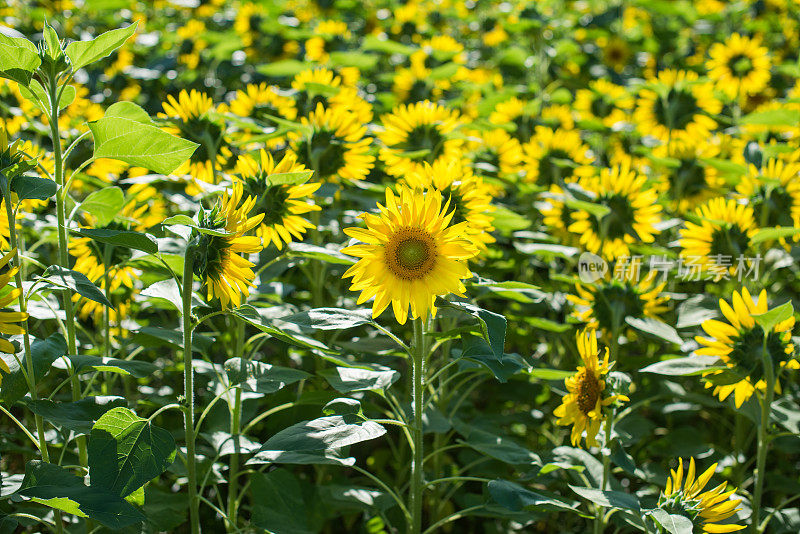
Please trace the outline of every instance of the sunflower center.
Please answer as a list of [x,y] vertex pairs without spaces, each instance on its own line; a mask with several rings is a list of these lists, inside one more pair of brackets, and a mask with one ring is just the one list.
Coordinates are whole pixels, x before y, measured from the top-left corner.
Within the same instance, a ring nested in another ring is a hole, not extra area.
[[282,223],[284,217],[288,211],[288,206],[286,202],[289,196],[289,189],[281,185],[277,185],[264,188],[259,192],[252,191],[257,197],[257,202],[255,211],[258,213],[264,213],[264,217],[261,223],[271,226]]
[[656,117],[660,124],[670,129],[685,129],[694,119],[694,115],[701,111],[694,96],[689,90],[672,87],[665,98],[660,98],[656,100],[654,110]]
[[264,103],[260,103],[253,106],[253,116],[258,120],[269,120],[269,116],[280,116],[279,111],[273,106],[269,104]]
[[299,142],[296,151],[299,162],[316,171],[317,175],[324,178],[332,176],[345,166],[345,156],[347,149],[345,142],[337,137],[334,132],[327,130],[320,130],[313,133],[310,140],[304,139]]
[[681,159],[679,166],[671,176],[671,181],[670,186],[674,197],[680,199],[694,196],[700,194],[707,189],[705,170],[694,157],[690,159]]
[[197,117],[179,125],[181,136],[194,142],[199,145],[190,158],[193,163],[197,163],[211,161],[212,157],[209,151],[209,140],[218,143],[222,136],[222,128],[217,124],[201,117]]
[[405,156],[413,160],[432,162],[436,160],[442,153],[444,146],[445,138],[435,125],[418,125],[411,130],[408,134],[404,149],[412,154]]
[[411,228],[407,227],[399,230],[392,236],[385,246],[385,261],[390,271],[399,278],[406,280],[420,279],[432,270],[436,262],[436,254],[435,241],[432,235],[426,231],[418,228]]
[[729,60],[728,65],[729,69],[738,77],[743,77],[747,75],[753,68],[752,62],[750,58],[744,55],[739,54],[739,55],[734,56]]
[[591,411],[595,410],[600,394],[600,384],[594,375],[589,371],[584,369],[578,377],[577,382],[578,388],[576,396],[577,405],[579,409],[584,415],[588,415]]
[[749,247],[750,240],[746,233],[739,226],[734,224],[726,228],[719,228],[714,230],[711,237],[710,256],[727,256],[735,260],[741,256],[745,255]]
[[592,101],[590,106],[592,114],[600,118],[605,118],[613,111],[614,107],[612,103],[608,101],[601,95],[596,95]]
[[296,94],[297,108],[301,115],[306,116],[316,109],[317,105],[320,104],[327,108],[328,106],[328,101],[325,95],[309,91],[310,90],[302,90]]
[[623,324],[626,316],[639,317],[644,316],[645,304],[635,287],[617,282],[601,286],[594,295],[593,314],[602,329],[609,331],[613,331]]
[[523,114],[516,117],[511,121],[515,124],[514,134],[520,141],[524,143],[529,141],[533,135],[536,124],[532,117]]
[[753,206],[756,220],[761,221],[763,216],[767,216],[764,226],[793,226],[794,222],[792,218],[792,210],[794,206],[795,200],[783,187],[778,188],[762,188],[755,192]]
[[592,218],[593,224],[597,233],[603,238],[610,238],[612,239],[621,238],[627,234],[635,235],[636,233],[632,225],[635,221],[635,211],[630,201],[625,195],[614,194],[598,198],[598,203],[602,204],[608,207],[611,211],[600,219]]
[[541,158],[539,162],[539,176],[536,182],[543,186],[548,186],[559,182],[559,178],[568,177],[571,173],[571,167],[573,160],[564,149],[554,148],[547,151]]

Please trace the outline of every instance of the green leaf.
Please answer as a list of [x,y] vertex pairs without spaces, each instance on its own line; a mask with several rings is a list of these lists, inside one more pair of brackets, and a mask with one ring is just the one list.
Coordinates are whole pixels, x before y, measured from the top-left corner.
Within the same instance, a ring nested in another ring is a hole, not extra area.
[[305,328],[320,330],[339,330],[357,327],[366,324],[374,324],[369,310],[352,310],[337,308],[317,308],[276,319],[279,322],[293,324]]
[[225,361],[224,366],[230,385],[240,385],[244,390],[264,394],[271,394],[291,384],[310,377],[311,375],[305,371],[253,361],[244,361],[244,369],[242,365],[243,361],[239,356]]
[[29,174],[24,174],[15,177],[11,183],[11,191],[17,194],[19,200],[32,199],[44,200],[51,197],[57,192],[58,188],[54,180],[47,178]]
[[76,41],[71,43],[67,46],[65,51],[71,62],[73,72],[81,68],[107,56],[120,47],[134,34],[138,23],[136,22],[126,27],[108,31],[89,41]]
[[[31,355],[33,360],[34,374],[37,382],[41,381],[50,369],[54,361],[66,354],[67,350],[66,339],[59,333],[55,333],[45,339],[34,339],[31,345]],[[10,373],[3,373],[0,389],[3,401],[10,405],[16,402],[28,393],[27,383],[16,359],[11,356],[4,359],[10,369]]]
[[[286,458],[294,458],[298,453],[313,457],[319,457],[321,461],[312,463],[331,463],[331,457],[328,453],[338,453],[337,449],[365,441],[375,439],[385,434],[386,430],[380,425],[371,421],[361,421],[356,418],[337,416],[328,416],[309,421],[300,422],[279,432],[266,441],[262,447],[247,464],[280,463],[285,462]],[[351,466],[355,458],[344,460]],[[343,463],[341,459],[335,463]]]
[[52,285],[62,288],[67,288],[88,299],[113,309],[114,307],[101,290],[83,274],[79,272],[66,269],[57,265],[51,265],[45,271],[40,279]]
[[149,420],[138,417],[133,411],[123,407],[111,409],[101,417],[91,430],[88,451],[91,486],[106,488],[123,497],[127,496],[165,471],[175,459],[176,451],[175,441],[169,432],[152,424]]
[[428,78],[432,80],[443,80],[452,78],[460,69],[460,65],[452,62],[449,62],[445,64],[435,68],[430,71]]
[[756,314],[752,315],[753,318],[758,325],[760,325],[765,332],[771,332],[776,325],[789,319],[793,316],[794,310],[791,301],[787,301],[787,302],[779,306],[773,308],[762,314]]
[[244,305],[231,313],[262,331],[285,341],[302,347],[314,349],[329,353],[334,351],[322,343],[312,338],[304,336],[298,333],[287,331],[272,323],[272,321],[260,315],[257,309],[248,305]]
[[626,323],[637,330],[656,338],[664,340],[679,345],[683,345],[683,340],[673,327],[663,322],[653,318],[637,318],[629,316],[625,318]]
[[267,184],[272,186],[277,185],[298,185],[307,182],[312,176],[314,171],[310,170],[309,171],[278,173],[269,175],[266,180]]
[[144,167],[160,174],[170,174],[190,157],[199,145],[191,141],[171,135],[156,127],[131,119],[111,116],[88,123],[94,139],[94,159],[103,158],[116,159],[135,166]]
[[593,488],[588,488],[569,485],[572,490],[579,495],[600,506],[630,511],[640,513],[640,505],[638,499],[633,495],[627,493],[615,491],[605,491]]
[[141,296],[160,299],[169,303],[171,307],[178,311],[182,311],[182,302],[181,291],[173,277],[150,285],[141,292]]
[[800,228],[788,227],[774,227],[772,228],[763,228],[758,230],[750,239],[750,244],[755,244],[763,242],[776,240],[782,238],[791,237],[800,234]]
[[123,397],[115,396],[89,396],[74,402],[57,402],[45,399],[34,400],[25,398],[25,404],[30,410],[55,426],[66,430],[73,431],[79,434],[88,434],[94,423],[105,413],[111,409],[126,406],[127,402]]
[[709,356],[695,355],[693,356],[675,358],[655,363],[642,368],[639,372],[671,376],[686,376],[702,374],[710,371],[727,369],[727,366],[721,363],[718,357],[714,356]]
[[662,527],[671,534],[690,534],[694,533],[692,520],[684,516],[675,514],[670,514],[666,511],[661,509],[654,509],[647,513]]
[[[22,96],[31,102],[47,116],[51,116],[52,114],[49,95],[41,84],[36,79],[32,79],[27,87],[23,86],[19,86]],[[59,110],[63,109],[70,105],[74,100],[76,96],[76,91],[75,87],[71,85],[64,88],[59,101]]]
[[750,124],[776,126],[793,126],[800,123],[800,110],[788,108],[780,108],[761,111],[757,111],[749,114],[743,117],[740,122],[742,124]]
[[497,231],[505,235],[508,235],[515,231],[523,230],[530,227],[532,223],[530,219],[503,206],[497,206],[495,210],[491,214],[493,218],[493,224]]
[[161,224],[164,226],[187,226],[196,230],[201,233],[209,235],[222,237],[230,234],[223,230],[218,230],[201,227],[198,222],[186,215],[175,215],[164,220]]
[[372,69],[377,63],[378,57],[374,55],[361,53],[356,51],[335,51],[330,54],[330,61],[332,65],[343,67],[355,67],[362,71],[366,71]]
[[365,36],[365,37],[360,49],[367,51],[377,51],[389,54],[398,54],[406,56],[409,56],[417,50],[416,48],[399,43],[398,42],[386,39],[382,39],[375,35],[371,34]]
[[291,77],[311,66],[309,63],[302,62],[296,60],[289,59],[270,63],[262,64],[256,67],[256,70],[263,75],[271,77]]
[[355,391],[374,390],[385,390],[401,377],[398,372],[392,370],[380,371],[358,368],[351,368],[338,366],[332,369],[327,369],[320,372],[320,373],[330,385],[340,393],[347,393]]
[[562,381],[567,378],[572,376],[576,373],[573,371],[567,371],[555,369],[536,368],[529,371],[528,375],[539,380],[554,381]]
[[114,186],[101,189],[90,193],[79,206],[79,209],[91,215],[97,219],[94,226],[103,227],[110,223],[124,206],[124,195],[121,188]]
[[81,517],[89,517],[112,529],[120,529],[143,521],[145,517],[132,505],[120,497],[102,488],[85,486],[80,478],[59,466],[36,460],[32,460],[26,465],[25,476],[18,494],[30,498],[35,502]]
[[611,210],[608,206],[601,204],[573,199],[566,199],[565,203],[567,207],[575,210],[584,211],[594,216],[599,219],[609,214]]
[[337,249],[317,246],[300,242],[291,242],[287,248],[287,255],[302,257],[323,261],[334,264],[351,265],[356,262],[353,258],[340,252],[338,247]]
[[113,358],[90,355],[69,355],[68,357],[72,363],[76,374],[80,374],[91,372],[108,372],[132,376],[136,378],[144,378],[151,377],[159,368],[158,366],[149,362],[130,360],[125,360]]
[[505,354],[498,356],[484,338],[467,334],[462,334],[461,338],[462,348],[460,357],[465,360],[476,363],[484,367],[490,371],[498,381],[504,383],[521,370],[528,366],[520,356],[516,354]]
[[24,38],[8,37],[0,32],[0,77],[10,79],[19,83],[25,86],[29,85],[34,71],[38,68],[41,63],[36,47],[32,42]]
[[495,501],[503,507],[516,512],[534,509],[551,510],[555,509],[570,510],[574,509],[578,503],[567,501],[555,496],[549,496],[544,494],[531,491],[519,485],[509,481],[500,479],[496,479],[489,482],[487,486],[490,494]]
[[317,534],[321,525],[321,517],[312,513],[311,509],[318,501],[310,491],[303,489],[308,488],[307,483],[301,486],[301,481],[293,474],[285,469],[279,468],[265,474],[259,473],[252,476],[250,489],[252,500],[255,504],[251,521],[256,526],[269,533],[292,534]]
[[104,229],[83,229],[73,230],[73,232],[84,237],[88,237],[98,242],[125,248],[130,248],[152,254],[158,253],[158,245],[154,238],[148,234],[127,230],[120,230]]
[[541,459],[537,455],[521,445],[506,437],[495,434],[465,423],[459,420],[455,420],[452,425],[464,438],[464,444],[482,454],[512,465],[541,465]]
[[490,346],[494,355],[501,360],[504,353],[504,348],[507,322],[504,316],[484,309],[466,302],[452,301],[441,301],[438,305],[450,307],[468,314],[477,319],[482,331],[484,338]]
[[133,102],[121,101],[122,102],[117,102],[108,107],[105,112],[105,117],[118,117],[136,121],[145,124],[150,125],[154,124],[148,113],[142,108]]

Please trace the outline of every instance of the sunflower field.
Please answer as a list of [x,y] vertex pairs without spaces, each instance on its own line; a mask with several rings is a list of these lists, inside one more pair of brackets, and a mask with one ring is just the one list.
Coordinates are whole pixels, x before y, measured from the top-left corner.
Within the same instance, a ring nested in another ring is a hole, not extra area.
[[800,242],[800,0],[2,0],[0,18],[0,533],[500,534],[504,533],[651,534],[800,533]]

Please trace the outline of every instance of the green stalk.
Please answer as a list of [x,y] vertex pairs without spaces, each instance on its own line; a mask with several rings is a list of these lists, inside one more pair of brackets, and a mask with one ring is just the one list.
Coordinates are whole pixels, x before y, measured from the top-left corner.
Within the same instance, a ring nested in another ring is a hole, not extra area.
[[[237,530],[239,476],[240,460],[240,447],[242,404],[242,389],[241,385],[234,388],[234,404],[231,411],[231,432],[234,442],[234,452],[231,456],[230,463],[229,478],[228,507],[227,511],[228,519],[228,530],[233,532]],[[240,357],[240,376],[247,372],[247,362],[243,354],[244,322],[237,318],[233,318],[236,324],[235,334],[236,338],[234,355]]]
[[199,501],[197,491],[197,480],[195,456],[194,397],[193,374],[192,331],[191,306],[192,301],[193,267],[195,252],[195,244],[188,244],[186,252],[184,266],[182,294],[182,322],[184,369],[185,425],[185,436],[187,452],[186,464],[187,468],[189,511],[192,534],[199,534],[200,530],[199,521]]
[[756,483],[752,505],[752,533],[759,533],[760,512],[765,478],[766,459],[769,442],[768,429],[772,403],[774,399],[775,381],[774,369],[767,348],[768,332],[765,331],[762,346],[762,365],[764,369],[766,384],[766,392],[762,395],[758,395],[761,407],[761,418],[758,430],[758,437]]
[[[20,268],[19,247],[16,232],[15,215],[11,206],[9,183],[4,175],[0,173],[0,186],[2,186],[2,195],[5,202],[6,213],[8,220],[11,249],[16,251],[14,258],[14,265]],[[34,401],[38,399],[38,394],[28,326],[28,320],[24,319],[23,324],[24,332],[23,339],[26,367],[31,397]],[[42,416],[34,414],[39,443],[39,447],[44,461],[50,463]],[[20,289],[20,294],[18,299],[20,312],[24,313],[28,310],[23,290],[21,269],[17,269],[15,276],[16,287]]]
[[[69,268],[67,230],[65,225],[67,192],[64,186],[64,173],[61,142],[58,123],[59,113],[58,97],[59,93],[58,80],[53,76],[49,81],[49,93],[51,112],[49,120],[51,129],[51,140],[53,145],[54,159],[54,177],[59,188],[56,194],[56,208],[58,224],[58,264],[64,268]],[[68,290],[63,290],[62,295],[62,301],[66,317],[67,345],[69,354],[77,355],[75,317],[71,295]],[[81,466],[88,466],[88,460],[86,436],[82,435],[76,438],[79,454],[79,461]],[[77,375],[73,374],[71,378],[72,400],[79,401],[81,397],[80,382]]]
[[[604,431],[605,437],[603,445],[603,449],[605,452],[602,457],[603,467],[603,475],[601,487],[602,491],[610,490],[610,459],[614,419],[614,411],[612,406],[611,413],[607,414],[604,426]],[[615,361],[619,346],[619,335],[620,323],[615,316],[612,320],[614,328],[612,334],[609,363],[611,364]],[[605,529],[605,508],[598,505],[595,518],[593,534],[601,534]]]
[[423,376],[424,370],[424,361],[427,355],[427,350],[425,336],[425,319],[421,317],[413,321],[414,333],[414,338],[412,350],[412,373],[413,425],[411,430],[413,441],[413,454],[411,470],[411,482],[409,490],[409,509],[412,519],[408,526],[408,534],[420,534],[422,526],[422,512],[424,484],[423,479],[423,421],[422,423],[424,384]]

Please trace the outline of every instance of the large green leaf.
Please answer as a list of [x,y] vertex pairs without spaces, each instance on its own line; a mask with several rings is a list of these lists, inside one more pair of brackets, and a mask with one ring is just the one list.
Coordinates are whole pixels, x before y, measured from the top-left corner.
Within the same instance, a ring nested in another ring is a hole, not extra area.
[[673,327],[663,322],[653,318],[641,318],[629,316],[625,318],[626,323],[637,330],[650,336],[670,342],[678,345],[682,345],[683,341],[681,337]]
[[487,310],[466,302],[451,302],[440,300],[436,303],[441,306],[445,306],[459,310],[472,316],[478,321],[484,338],[489,345],[495,357],[502,359],[504,352],[504,347],[507,323],[506,319],[503,315]]
[[95,229],[86,228],[75,230],[73,232],[84,237],[88,237],[100,243],[143,251],[149,254],[156,254],[158,251],[158,245],[155,239],[148,234],[138,232],[129,230],[117,230],[102,228]]
[[132,505],[119,496],[105,489],[92,486],[85,486],[80,478],[59,466],[36,460],[32,460],[26,465],[25,476],[18,494],[44,505],[80,517],[89,517],[112,529],[120,529],[143,521],[145,517]]
[[134,120],[118,117],[105,117],[89,123],[89,127],[92,132],[95,144],[93,158],[111,158],[148,169],[161,174],[169,174],[189,158],[199,145],[185,139],[171,135],[156,127]]
[[541,465],[541,459],[534,453],[510,439],[456,420],[453,424],[455,429],[463,436],[465,445],[485,455],[512,465]]
[[237,356],[226,361],[224,365],[228,379],[232,385],[240,385],[244,390],[265,394],[271,394],[286,386],[311,376],[309,373],[301,370],[271,365],[266,363],[243,360]]
[[519,511],[535,509],[553,510],[562,509],[573,510],[577,505],[577,503],[564,500],[560,497],[534,492],[512,482],[505,480],[498,479],[488,482],[488,490],[493,499],[502,506],[512,511]]
[[153,363],[134,360],[127,360],[91,355],[69,355],[68,357],[72,363],[75,373],[80,374],[90,372],[109,372],[132,376],[138,378],[147,378],[160,368]]
[[50,265],[45,271],[40,279],[48,283],[57,287],[69,289],[88,299],[103,305],[113,308],[112,304],[106,297],[103,292],[82,273],[64,268],[57,265]]
[[789,301],[781,305],[773,308],[762,314],[754,314],[753,318],[758,325],[761,326],[764,331],[771,332],[776,325],[789,319],[794,315],[794,309],[792,303]]
[[291,256],[298,256],[323,261],[334,264],[351,265],[356,262],[353,258],[341,253],[338,248],[334,249],[309,244],[300,242],[291,242],[287,248],[287,254]]
[[124,28],[115,29],[104,33],[93,39],[88,41],[76,41],[71,43],[67,46],[65,51],[71,62],[73,72],[81,68],[107,56],[120,47],[134,34],[138,23],[134,23]]
[[287,470],[280,468],[265,474],[257,473],[252,477],[250,491],[254,505],[252,520],[253,524],[263,529],[267,532],[277,534],[317,534],[321,525],[321,518],[312,512],[318,501],[313,493],[313,488],[308,483],[304,483]]
[[660,509],[655,509],[648,512],[649,515],[662,527],[670,534],[690,534],[694,533],[692,521],[687,517],[675,514],[671,514],[664,510]]
[[115,396],[99,396],[97,397],[86,397],[74,402],[60,402],[43,399],[34,400],[26,398],[25,403],[30,410],[55,426],[82,434],[88,434],[94,423],[104,414],[111,409],[126,406],[127,402],[123,397]]
[[[34,372],[37,382],[44,378],[55,360],[67,353],[66,339],[59,333],[55,333],[45,339],[34,339],[31,345],[31,354],[33,362]],[[8,365],[10,373],[4,374],[0,388],[3,401],[8,404],[13,404],[27,394],[28,390],[27,383],[16,359],[7,357],[3,359]]]
[[570,487],[575,493],[600,506],[624,510],[628,510],[636,513],[640,512],[640,505],[638,499],[633,495],[627,493],[616,491],[605,491],[594,488],[588,488],[570,485]]
[[371,317],[371,313],[367,310],[352,310],[337,308],[317,308],[287,316],[278,318],[277,321],[286,323],[290,323],[301,327],[322,330],[338,330],[357,327],[366,324],[375,324]]
[[165,471],[175,459],[176,449],[175,441],[169,432],[152,424],[149,420],[138,417],[133,411],[121,407],[110,410],[101,417],[91,430],[88,450],[89,460],[89,473],[92,486],[106,488],[123,497],[127,496]]
[[[35,79],[32,79],[28,87],[20,86],[20,91],[23,96],[37,107],[47,116],[52,116],[50,98],[44,87]],[[77,92],[74,86],[69,85],[64,88],[59,100],[59,110],[63,109],[70,105],[75,99]]]
[[29,85],[33,72],[37,69],[41,62],[35,45],[29,39],[10,37],[0,33],[0,77],[13,80],[25,86]]
[[332,369],[328,369],[324,370],[320,373],[330,385],[340,393],[369,390],[383,390],[387,388],[401,377],[398,372],[391,370],[380,371],[368,369],[344,367],[338,366]]
[[114,186],[101,189],[93,192],[88,195],[78,208],[79,209],[91,215],[96,219],[95,226],[100,227],[104,227],[110,223],[124,206],[124,195],[121,188]]
[[675,358],[658,362],[647,366],[641,369],[640,372],[672,376],[684,376],[701,374],[710,371],[726,369],[727,367],[715,356],[704,356],[697,355],[685,357]]
[[58,188],[54,180],[47,178],[31,174],[24,174],[15,177],[11,183],[11,190],[18,195],[19,200],[32,199],[44,200],[52,197],[56,192]]

